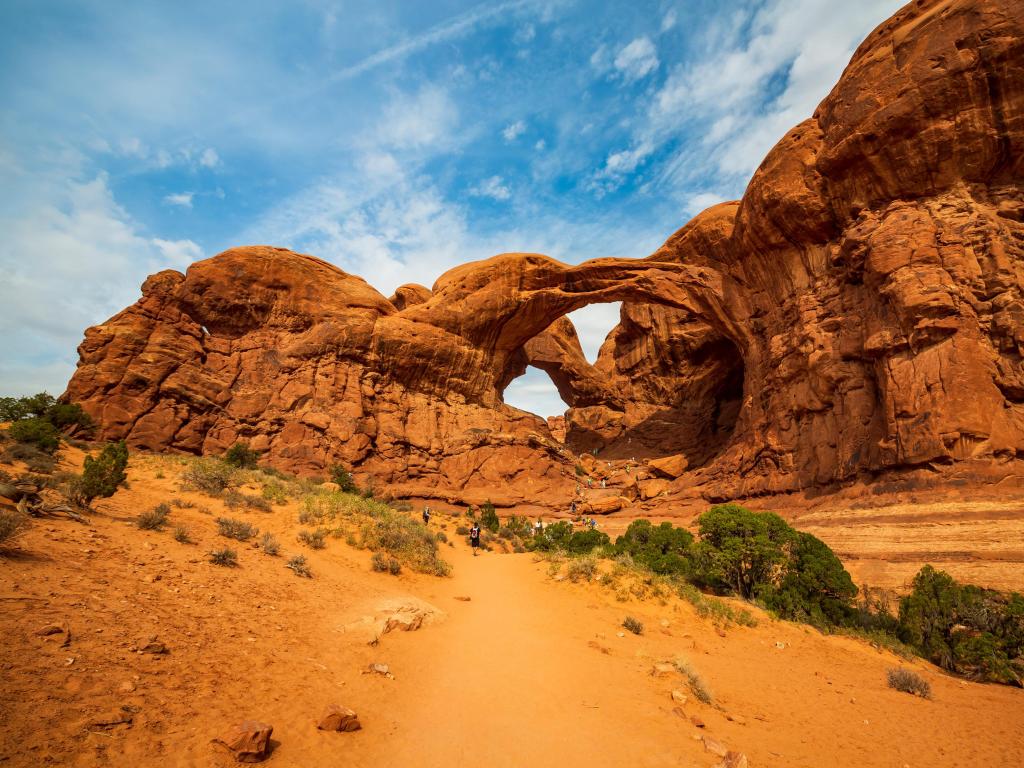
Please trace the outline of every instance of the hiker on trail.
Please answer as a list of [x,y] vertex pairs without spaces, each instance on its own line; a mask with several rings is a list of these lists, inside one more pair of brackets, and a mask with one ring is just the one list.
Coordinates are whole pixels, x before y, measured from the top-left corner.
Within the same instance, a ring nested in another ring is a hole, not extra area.
[[601,484],[602,489],[604,489],[607,487],[606,484],[606,479],[602,477]]
[[542,521],[539,517],[534,525],[534,530],[535,536],[540,536],[543,532],[543,525]]
[[576,514],[577,509],[577,505],[575,500],[573,500],[570,505],[570,512],[572,516],[575,516]]
[[429,506],[425,506],[422,513],[423,522],[426,526],[429,522],[431,515],[430,511]]
[[473,550],[473,556],[475,557],[480,544],[480,527],[474,520],[474,523],[470,530],[469,534],[471,546]]

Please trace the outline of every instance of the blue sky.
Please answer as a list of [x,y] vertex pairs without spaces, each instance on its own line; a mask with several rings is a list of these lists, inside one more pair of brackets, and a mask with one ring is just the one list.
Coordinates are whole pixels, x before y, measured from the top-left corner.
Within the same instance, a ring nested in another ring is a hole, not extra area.
[[[0,7],[0,271],[0,393],[61,392],[74,367],[83,330],[136,301],[144,276],[162,268],[180,268],[237,244],[267,243],[315,254],[365,278],[386,295],[405,281],[427,284],[455,264],[507,251],[538,251],[572,263],[598,256],[645,256],[703,207],[739,196],[765,153],[788,128],[807,117],[832,87],[859,41],[901,5],[891,0],[838,4],[831,0],[643,1],[507,0],[503,2],[316,0],[234,3],[7,0]],[[507,401],[547,416],[564,408],[544,374],[536,371],[512,383]],[[573,314],[591,360],[618,314],[607,304]]]

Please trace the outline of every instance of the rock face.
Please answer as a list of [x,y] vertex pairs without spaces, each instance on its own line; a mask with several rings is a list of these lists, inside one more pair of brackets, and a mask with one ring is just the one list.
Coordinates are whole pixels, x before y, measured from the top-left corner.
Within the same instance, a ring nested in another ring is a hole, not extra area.
[[[937,482],[1018,475],[1024,448],[1024,0],[921,0],[908,5],[870,35],[816,113],[784,136],[759,167],[741,201],[718,205],[700,214],[645,260],[598,259],[572,267],[537,254],[507,254],[454,268],[432,286],[404,285],[388,300],[362,280],[315,258],[268,247],[237,248],[191,266],[185,275],[168,270],[147,279],[139,302],[87,333],[67,395],[97,419],[104,438],[124,438],[141,448],[218,454],[241,438],[279,467],[312,474],[337,461],[396,494],[472,502],[566,504],[576,482],[573,456],[541,419],[502,404],[502,391],[530,363],[548,372],[566,401],[565,442],[576,452],[599,449],[604,457],[675,458],[671,489],[715,499],[814,489],[881,477]],[[621,320],[591,367],[565,314],[594,302],[624,301]]]

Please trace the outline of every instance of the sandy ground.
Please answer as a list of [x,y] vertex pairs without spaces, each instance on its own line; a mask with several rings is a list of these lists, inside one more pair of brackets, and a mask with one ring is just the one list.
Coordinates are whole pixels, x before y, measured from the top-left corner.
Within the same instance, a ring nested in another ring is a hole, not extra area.
[[[702,735],[749,756],[750,766],[882,766],[886,767],[1016,765],[1024,751],[1024,690],[962,682],[921,661],[908,662],[856,639],[832,637],[760,614],[757,628],[718,628],[676,598],[618,601],[614,592],[594,584],[558,582],[530,555],[483,554],[475,559],[461,541],[444,551],[455,567],[452,578],[372,573],[368,554],[332,538],[326,550],[311,552],[295,544],[296,504],[233,514],[279,535],[284,555],[305,552],[316,577],[300,580],[277,558],[239,544],[239,568],[209,565],[204,553],[226,542],[214,532],[220,502],[178,490],[173,471],[158,479],[151,465],[133,459],[129,488],[100,503],[88,526],[59,519],[38,521],[14,554],[0,559],[0,764],[14,766],[226,766],[234,762],[209,743],[230,723],[253,717],[274,725],[274,752],[266,764],[278,766],[715,766],[721,759],[703,746]],[[181,544],[164,532],[140,531],[132,522],[139,512],[177,495],[210,509],[174,509],[171,521],[188,525],[196,544]],[[689,691],[682,675],[652,676],[652,664],[682,656],[698,671],[714,695],[714,705],[672,702],[671,690]],[[417,632],[391,632],[370,646],[371,622],[401,604],[427,605],[435,616]],[[885,671],[897,665],[911,666],[933,685],[930,702],[887,688]],[[320,732],[313,723],[330,702],[356,709],[364,730],[345,734]],[[107,728],[91,725],[126,706],[134,722]],[[44,624],[67,621],[71,640],[34,634]],[[642,619],[646,628],[640,637],[620,631],[626,614]],[[136,652],[154,636],[170,650],[159,655]],[[388,664],[394,678],[363,673],[370,663]],[[455,521],[439,515],[433,524],[454,530]]]

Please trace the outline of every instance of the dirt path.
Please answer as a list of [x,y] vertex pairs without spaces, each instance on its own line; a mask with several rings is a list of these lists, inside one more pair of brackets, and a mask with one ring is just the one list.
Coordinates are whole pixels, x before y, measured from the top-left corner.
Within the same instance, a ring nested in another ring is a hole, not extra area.
[[[683,755],[693,751],[693,741],[679,719],[667,713],[653,690],[635,637],[618,638],[616,626],[570,591],[554,589],[537,578],[536,567],[526,558],[486,554],[473,558],[461,552],[455,559],[455,577],[438,588],[437,603],[450,614],[443,623],[415,635],[396,638],[389,656],[407,694],[395,706],[394,716],[401,728],[401,737],[368,746],[367,754],[384,760],[385,764],[511,766],[534,765],[678,765]],[[470,596],[471,602],[456,601],[455,595]],[[604,647],[609,653],[588,645],[591,641]]]

